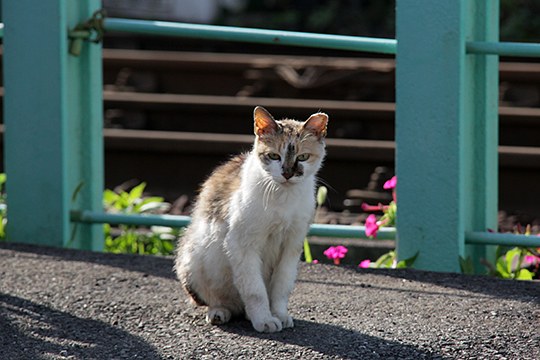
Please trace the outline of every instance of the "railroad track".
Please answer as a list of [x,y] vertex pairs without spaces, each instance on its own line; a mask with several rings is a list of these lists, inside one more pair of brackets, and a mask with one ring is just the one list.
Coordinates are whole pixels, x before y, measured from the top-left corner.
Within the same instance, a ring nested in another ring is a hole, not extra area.
[[[152,132],[122,133],[116,130],[106,133],[106,142],[109,147],[139,149],[152,148],[163,157],[173,151],[178,155],[198,153],[200,168],[211,169],[216,162],[223,161],[230,154],[249,149],[252,140],[250,117],[252,108],[258,104],[267,107],[279,116],[301,118],[316,110],[321,109],[331,114],[332,123],[328,147],[328,159],[320,176],[337,190],[329,194],[335,208],[340,208],[348,190],[365,187],[374,168],[381,165],[394,168],[394,87],[395,63],[393,59],[353,58],[328,57],[147,51],[127,50],[106,50],[104,56],[106,75],[110,81],[104,95],[105,107],[145,111],[148,127],[158,130],[162,127],[174,132]],[[538,214],[537,205],[540,200],[540,193],[534,190],[540,179],[540,102],[538,95],[540,80],[540,64],[501,62],[500,67],[501,99],[500,113],[500,208]],[[183,156],[178,163],[188,161],[180,170],[198,168],[189,158]],[[142,74],[139,84],[150,78],[150,85],[137,87],[137,75]],[[123,72],[134,77],[133,82],[117,77]],[[154,168],[150,173],[159,173],[160,169]],[[525,91],[526,96],[515,101]],[[196,189],[195,181],[189,187]]]

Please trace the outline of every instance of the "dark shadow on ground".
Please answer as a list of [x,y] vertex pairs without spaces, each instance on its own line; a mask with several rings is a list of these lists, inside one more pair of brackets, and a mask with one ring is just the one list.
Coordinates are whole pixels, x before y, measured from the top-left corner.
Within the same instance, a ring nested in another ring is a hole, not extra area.
[[135,358],[152,359],[162,359],[155,349],[143,340],[124,331],[97,320],[80,318],[22,298],[0,293],[0,357],[4,359],[74,358],[87,359],[111,359],[116,358],[131,359]]
[[54,257],[66,261],[77,261],[121,268],[126,270],[140,272],[144,274],[170,279],[176,279],[173,269],[173,258],[169,257],[149,255],[116,254],[79,250],[67,249],[23,244],[0,242],[0,248],[10,249],[16,251],[48,256]]
[[[386,276],[425,283],[462,290],[496,298],[526,301],[533,301],[540,304],[540,283],[536,281],[525,281],[503,280],[488,276],[430,272],[411,269],[359,269],[353,266],[341,265],[340,268],[360,275],[368,273],[381,276]],[[10,243],[0,243],[0,248],[54,257],[67,261],[80,261],[121,268],[127,270],[169,279],[176,279],[173,270],[173,257],[168,257],[145,255],[111,254],[77,250],[72,250],[40,246]],[[350,284],[337,282],[333,285],[346,286],[368,286],[371,284]],[[303,264],[306,270],[315,266]],[[324,285],[328,285],[329,281],[324,281]],[[396,288],[395,291],[405,291]],[[436,292],[430,293],[437,296]]]
[[285,329],[281,332],[272,334],[258,333],[253,329],[250,322],[246,320],[234,319],[231,323],[221,326],[222,330],[239,335],[271,340],[311,349],[321,354],[331,357],[337,357],[341,359],[387,359],[391,358],[398,359],[445,359],[441,355],[412,346],[364,334],[338,326],[295,319],[295,328]]

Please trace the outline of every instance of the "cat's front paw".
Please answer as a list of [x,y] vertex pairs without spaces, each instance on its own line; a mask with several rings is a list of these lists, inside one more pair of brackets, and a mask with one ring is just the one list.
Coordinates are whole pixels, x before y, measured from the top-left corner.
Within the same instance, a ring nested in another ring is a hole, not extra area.
[[286,304],[285,305],[279,306],[274,305],[271,309],[272,315],[278,318],[279,318],[282,323],[282,327],[285,328],[290,328],[294,327],[294,323],[293,318],[289,315]]
[[276,315],[280,320],[282,324],[283,329],[287,328],[291,328],[294,327],[294,322],[292,317],[286,313],[282,315],[280,314]]
[[252,324],[255,330],[259,332],[272,333],[281,331],[283,327],[282,325],[282,321],[278,318],[273,316],[271,316],[258,320],[256,320],[252,319]]

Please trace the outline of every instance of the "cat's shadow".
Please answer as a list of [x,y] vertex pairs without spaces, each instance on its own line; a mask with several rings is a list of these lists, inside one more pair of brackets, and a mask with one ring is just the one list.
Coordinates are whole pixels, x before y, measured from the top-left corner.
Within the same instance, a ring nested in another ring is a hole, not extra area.
[[310,349],[323,355],[345,359],[366,359],[375,356],[386,358],[427,358],[438,355],[432,352],[410,345],[365,334],[339,326],[306,320],[294,319],[295,324],[294,328],[285,329],[281,332],[269,334],[256,332],[249,321],[241,319],[234,319],[229,323],[220,327],[223,331],[239,335],[268,340],[287,345],[293,345]]

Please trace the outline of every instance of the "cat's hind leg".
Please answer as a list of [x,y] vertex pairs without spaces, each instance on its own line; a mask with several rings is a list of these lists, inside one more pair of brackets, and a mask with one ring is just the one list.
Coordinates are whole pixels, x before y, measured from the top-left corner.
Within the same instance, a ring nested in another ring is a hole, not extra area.
[[207,322],[214,325],[221,325],[226,323],[230,320],[232,315],[231,311],[223,307],[215,306],[217,307],[209,307],[207,312],[206,319]]

